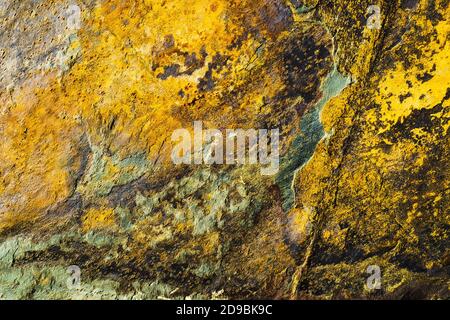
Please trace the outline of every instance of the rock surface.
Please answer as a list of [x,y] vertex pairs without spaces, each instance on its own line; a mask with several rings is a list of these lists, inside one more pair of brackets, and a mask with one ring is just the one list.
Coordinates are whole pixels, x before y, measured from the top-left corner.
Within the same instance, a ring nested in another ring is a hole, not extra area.
[[[0,0],[0,299],[182,299],[186,298],[367,299],[450,299],[449,199],[450,11],[449,0],[379,0],[379,27],[370,27],[373,1],[359,0],[188,0],[44,0]],[[171,135],[177,128],[189,128],[199,119],[208,128],[281,128],[280,171],[276,176],[261,176],[259,165],[173,165]],[[370,265],[381,269],[381,289],[371,290],[366,284]],[[81,280],[74,286],[70,265],[79,268]]]

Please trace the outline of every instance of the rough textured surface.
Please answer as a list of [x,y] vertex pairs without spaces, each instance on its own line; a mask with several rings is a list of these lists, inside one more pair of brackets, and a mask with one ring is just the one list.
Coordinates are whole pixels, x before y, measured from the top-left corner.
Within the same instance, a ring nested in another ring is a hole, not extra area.
[[[69,299],[244,298],[317,299],[450,298],[449,201],[450,8],[448,0],[381,0],[381,29],[367,29],[368,7],[374,3],[364,0],[171,0],[0,0],[0,291],[0,299]],[[277,176],[260,176],[258,166],[174,166],[170,158],[172,131],[180,127],[190,128],[197,119],[210,128],[281,128],[281,168]],[[365,287],[368,265],[379,265],[382,271],[382,288],[373,292]],[[81,287],[67,288],[68,266],[80,266]],[[74,20],[73,7],[80,7],[81,21]]]

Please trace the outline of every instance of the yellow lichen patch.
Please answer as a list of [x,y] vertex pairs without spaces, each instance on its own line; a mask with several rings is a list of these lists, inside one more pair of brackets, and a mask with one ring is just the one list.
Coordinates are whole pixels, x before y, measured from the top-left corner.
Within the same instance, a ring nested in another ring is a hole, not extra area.
[[[325,132],[332,132],[336,125],[350,126],[352,122],[352,118],[351,117],[353,113],[351,109],[356,107],[355,105],[349,106],[348,102],[352,95],[352,90],[344,89],[342,93],[336,97],[330,100],[324,107],[321,113],[321,121]],[[341,121],[342,123],[337,124],[336,121]],[[345,117],[343,116],[345,113]]]
[[109,228],[115,225],[115,219],[114,210],[111,208],[102,208],[98,209],[92,208],[85,212],[81,219],[82,223],[82,230],[85,232],[92,230],[104,229]]
[[406,70],[402,64],[397,64],[396,69],[392,72],[387,73],[380,83],[380,93],[375,100],[381,106],[379,119],[382,124],[378,131],[381,133],[387,131],[395,124],[402,121],[411,114],[414,109],[428,109],[433,107],[442,102],[450,85],[450,43],[445,41],[445,37],[450,31],[450,25],[446,22],[441,22],[436,28],[437,35],[433,42],[429,43],[427,48],[422,51],[426,58],[420,60],[420,69],[419,64],[410,69]]
[[174,236],[171,229],[164,225],[163,220],[162,213],[157,214],[136,224],[136,229],[133,235],[133,240],[138,244],[139,248],[143,252],[149,249],[154,248],[160,243],[169,240]]
[[[450,113],[449,103],[450,71],[449,25],[448,20],[449,8],[440,7],[438,17],[431,21],[429,15],[409,9],[387,18],[390,23],[402,23],[407,20],[411,29],[390,35],[381,43],[378,31],[365,30],[364,35],[371,38],[357,44],[358,52],[350,67],[352,78],[357,80],[324,107],[321,118],[327,135],[316,148],[314,156],[297,174],[294,185],[296,192],[296,207],[312,207],[316,213],[313,227],[319,233],[309,263],[308,275],[303,276],[314,292],[317,285],[324,292],[331,289],[318,283],[334,279],[333,288],[339,287],[350,276],[358,276],[357,264],[375,264],[371,257],[376,257],[376,264],[382,266],[383,278],[386,283],[386,293],[399,292],[399,288],[411,283],[411,278],[422,279],[424,270],[444,270],[448,240],[449,185],[448,155],[449,145],[448,132]],[[343,267],[339,262],[352,260],[352,270],[344,271],[340,277],[332,274]],[[375,45],[380,46],[381,54],[374,49]],[[343,287],[353,287],[348,283]],[[426,6],[425,0],[420,6]]]
[[217,249],[220,244],[220,235],[218,232],[214,232],[210,234],[209,234],[205,240],[204,250],[203,250],[205,254],[215,254],[217,251]]

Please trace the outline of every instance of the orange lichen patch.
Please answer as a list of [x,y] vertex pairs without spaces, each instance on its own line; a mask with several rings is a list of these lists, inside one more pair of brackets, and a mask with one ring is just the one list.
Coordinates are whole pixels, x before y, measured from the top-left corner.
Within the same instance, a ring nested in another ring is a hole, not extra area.
[[111,208],[102,208],[98,209],[92,208],[85,212],[81,219],[82,223],[82,230],[85,232],[92,230],[104,229],[109,228],[115,226],[115,219],[114,210]]
[[[3,160],[0,164],[0,171],[2,175],[0,182],[1,198],[7,213],[19,221],[32,219],[36,213],[43,210],[52,204],[56,204],[69,196],[73,187],[71,173],[77,172],[79,165],[77,158],[77,145],[81,133],[74,120],[66,110],[53,95],[42,96],[25,93],[33,99],[18,96],[15,104],[10,106],[0,116],[0,130],[2,131],[0,147],[0,152]],[[0,222],[6,217],[0,214]],[[23,92],[29,92],[30,88],[25,88]]]
[[[253,76],[252,70],[260,70],[269,54],[264,48],[264,40],[249,34],[242,36],[252,22],[265,27],[263,33],[280,34],[283,28],[281,24],[271,31],[265,13],[281,14],[278,6],[266,1],[262,4],[221,1],[192,0],[188,2],[146,1],[104,1],[89,12],[83,12],[82,27],[67,49],[79,51],[79,55],[73,65],[61,75],[54,70],[42,75],[38,73],[12,94],[3,91],[1,98],[7,105],[0,117],[2,140],[0,152],[5,161],[0,165],[3,179],[0,183],[1,197],[3,204],[0,219],[6,219],[6,212],[14,219],[26,220],[61,202],[73,194],[76,180],[82,175],[82,154],[95,147],[121,159],[144,153],[152,165],[170,164],[170,136],[174,129],[191,127],[193,120],[209,120],[212,127],[254,126],[261,113],[270,115],[270,108],[263,108],[266,99],[274,97],[284,86],[280,70],[275,65],[271,71]],[[237,107],[223,100],[226,94],[235,95],[234,91],[242,93]],[[115,167],[107,167],[105,180],[112,180],[121,174]],[[214,80],[218,90],[202,90],[200,83]],[[241,19],[242,11],[248,11],[253,18],[246,22]],[[80,140],[85,140],[90,145],[81,147]]]
[[[255,59],[255,51],[261,44],[250,37],[238,48],[230,47],[240,32],[231,32],[239,27],[226,19],[227,2],[198,0],[187,2],[122,2],[118,4],[109,0],[95,9],[80,34],[84,59],[74,67],[65,79],[65,92],[82,118],[95,145],[103,145],[113,152],[119,152],[124,157],[130,154],[144,150],[152,160],[158,158],[161,162],[168,157],[169,148],[167,140],[174,129],[191,125],[191,120],[220,117],[220,121],[227,118],[223,116],[224,108],[227,113],[240,114],[220,104],[218,93],[206,92],[199,96],[199,85],[209,72],[214,76],[221,77],[219,69],[214,69],[215,60],[226,56],[234,70],[245,70],[238,75],[230,74],[229,81],[222,83],[225,89],[229,82],[236,82]],[[268,95],[274,95],[280,86],[270,75],[259,87],[266,90]],[[261,98],[242,99],[243,103],[252,105],[250,116],[254,116],[262,103]],[[181,118],[185,113],[190,113],[189,119]],[[191,102],[196,110],[189,110]]]
[[155,1],[130,1],[117,3],[117,1],[107,1],[95,10],[94,15],[103,18],[99,20],[94,20],[92,24],[99,30],[108,29],[120,38],[132,37],[130,39],[134,43],[155,45],[159,45],[161,49],[167,49],[167,43],[164,43],[165,36],[172,35],[175,43],[179,43],[180,47],[193,52],[204,45],[213,52],[227,44],[227,40],[222,37],[226,34],[224,9],[225,11],[228,1],[217,0],[215,1],[203,0],[175,1],[170,2],[159,0]]

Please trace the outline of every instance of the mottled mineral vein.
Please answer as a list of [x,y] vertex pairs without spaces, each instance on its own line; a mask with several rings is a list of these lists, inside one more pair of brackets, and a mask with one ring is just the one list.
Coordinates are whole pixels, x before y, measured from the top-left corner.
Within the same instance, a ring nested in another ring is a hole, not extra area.
[[286,155],[281,159],[281,169],[277,179],[281,189],[283,202],[283,209],[287,212],[292,208],[295,202],[295,182],[296,174],[313,156],[317,145],[321,140],[328,137],[323,129],[320,115],[323,108],[330,99],[339,95],[351,82],[351,78],[341,75],[336,67],[331,72],[324,81],[321,88],[323,96],[317,104],[306,114],[302,118],[300,123],[301,133],[295,138]]

